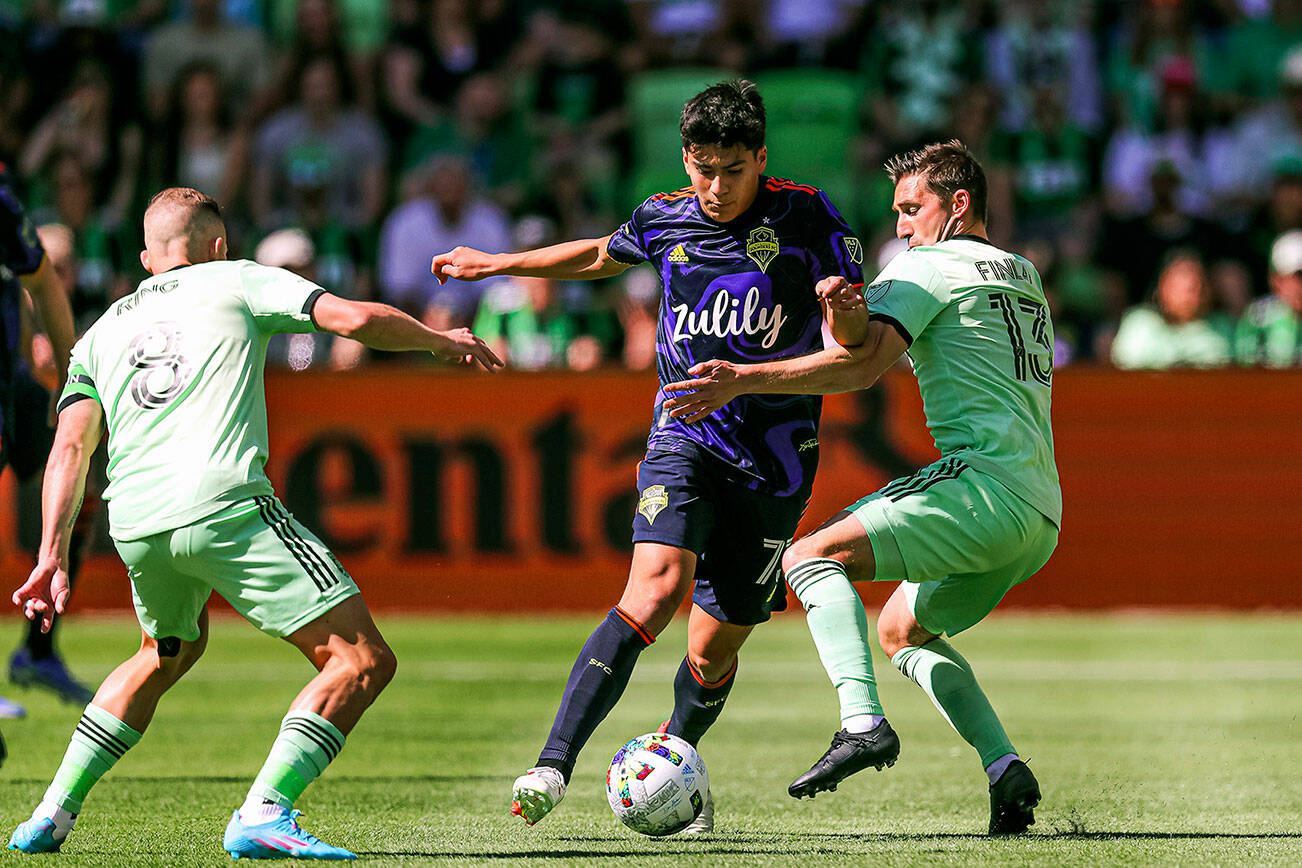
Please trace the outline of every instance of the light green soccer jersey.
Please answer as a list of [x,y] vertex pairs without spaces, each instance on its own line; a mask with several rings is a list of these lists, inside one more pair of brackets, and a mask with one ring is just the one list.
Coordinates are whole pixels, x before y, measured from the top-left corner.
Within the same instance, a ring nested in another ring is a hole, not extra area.
[[211,262],[177,268],[143,281],[134,293],[114,304],[75,345],[60,408],[80,398],[93,398],[103,405],[108,433],[108,485],[103,497],[109,503],[110,533],[117,540],[130,541],[197,521],[236,501],[273,492],[263,469],[269,452],[263,374],[268,339],[276,333],[314,331],[310,308],[324,290],[290,272],[242,260]]
[[913,248],[896,256],[864,292],[871,315],[897,324],[911,339],[908,353],[919,382],[927,424],[943,457],[953,456],[994,477],[1059,526],[1061,522],[1061,491],[1054,457],[1050,413],[1054,337],[1040,278],[1030,262],[973,236],[962,236],[931,246]]

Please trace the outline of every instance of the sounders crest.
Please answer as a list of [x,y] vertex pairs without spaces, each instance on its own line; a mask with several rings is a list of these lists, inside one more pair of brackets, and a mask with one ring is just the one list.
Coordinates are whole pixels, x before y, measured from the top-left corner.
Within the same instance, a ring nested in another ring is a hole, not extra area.
[[761,271],[765,273],[768,266],[777,256],[780,248],[777,235],[772,228],[761,226],[750,231],[745,249],[746,255],[760,267]]
[[667,507],[668,503],[667,489],[664,485],[659,484],[650,486],[642,491],[637,511],[647,519],[648,523],[653,525],[655,519],[662,510]]

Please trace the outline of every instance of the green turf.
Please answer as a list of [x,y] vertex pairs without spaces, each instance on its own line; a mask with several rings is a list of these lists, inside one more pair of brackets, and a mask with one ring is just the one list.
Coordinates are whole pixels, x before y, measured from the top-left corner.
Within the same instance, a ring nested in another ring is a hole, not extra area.
[[[626,738],[653,729],[668,714],[671,680],[684,646],[682,628],[673,628],[646,653],[622,702],[596,734],[556,815],[530,830],[506,813],[510,782],[537,757],[572,657],[596,619],[378,619],[401,659],[397,680],[362,722],[337,762],[302,800],[305,827],[386,865],[444,861],[462,864],[609,864],[612,855],[636,865],[1031,864],[1302,864],[1302,616],[1111,617],[996,617],[958,638],[1024,756],[1029,756],[1046,794],[1032,834],[1016,840],[986,840],[986,785],[979,764],[917,690],[877,656],[882,698],[904,745],[900,761],[891,771],[863,773],[813,801],[795,802],[784,793],[787,783],[822,752],[835,725],[835,703],[800,617],[785,616],[757,630],[747,649],[726,715],[701,744],[718,806],[718,833],[700,840],[642,838],[618,825],[604,802],[604,763]],[[235,620],[217,620],[206,657],[164,702],[147,736],[92,793],[59,865],[229,865],[219,846],[223,827],[264,757],[285,707],[311,672],[292,650]],[[79,711],[37,693],[17,692],[31,716],[2,724],[12,755],[0,773],[0,821],[5,833],[31,811],[61,756]],[[134,625],[126,620],[70,619],[62,645],[81,675],[98,678],[134,649]]]

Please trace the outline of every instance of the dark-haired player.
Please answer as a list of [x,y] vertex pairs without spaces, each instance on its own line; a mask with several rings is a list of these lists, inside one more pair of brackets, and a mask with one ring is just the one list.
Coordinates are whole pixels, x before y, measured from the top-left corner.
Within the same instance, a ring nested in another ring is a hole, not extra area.
[[[24,359],[22,330],[23,290],[29,291],[41,325],[50,341],[60,390],[66,378],[68,361],[75,334],[66,288],[44,249],[18,198],[14,176],[0,163],[0,470],[11,465],[21,481],[39,476],[52,442],[53,409],[50,396],[32,377]],[[10,680],[45,685],[71,701],[85,701],[90,695],[68,672],[54,650],[52,633],[35,626],[28,629],[25,641],[10,661]],[[0,696],[0,717],[22,716],[24,709]]]
[[895,666],[924,690],[955,730],[977,751],[990,783],[990,835],[1025,832],[1041,796],[1037,782],[1016,752],[966,660],[941,637],[967,630],[991,612],[1008,591],[1043,567],[1057,544],[1062,505],[1050,423],[1053,333],[1039,274],[1027,259],[995,247],[985,238],[986,184],[982,167],[963,145],[955,140],[898,156],[886,165],[895,187],[898,236],[910,243],[860,296],[844,279],[820,286],[837,304],[868,318],[866,340],[857,347],[830,349],[798,359],[747,366],[712,360],[692,368],[692,379],[666,386],[671,415],[689,423],[705,419],[752,394],[822,394],[867,388],[907,351],[918,379],[928,426],[943,457],[911,477],[894,481],[839,513],[791,546],[782,560],[788,582],[808,611],[807,624],[841,702],[842,727],[826,753],[788,788],[796,798],[830,789],[850,773],[894,762],[900,742],[883,715],[872,670],[865,612],[851,581],[900,581],[878,618],[878,641]]
[[[695,744],[718,717],[734,680],[739,649],[753,628],[786,604],[780,561],[806,505],[817,462],[820,398],[808,396],[747,396],[702,425],[685,425],[663,411],[663,392],[657,394],[647,450],[638,475],[640,498],[633,524],[634,553],[628,583],[619,602],[587,640],[571,672],[552,730],[537,763],[514,784],[511,810],[532,825],[549,813],[562,798],[579,751],[622,694],[638,656],[666,626],[695,583],[686,656],[674,681],[675,705],[666,730]],[[646,260],[660,272],[663,290],[657,337],[658,374],[662,384],[685,378],[691,365],[715,356],[743,363],[801,355],[821,348],[825,316],[837,341],[855,343],[862,339],[821,305],[814,286],[826,275],[844,275],[857,282],[862,258],[861,244],[825,195],[814,188],[765,176],[765,116],[761,97],[750,82],[729,82],[710,87],[687,102],[681,117],[682,155],[691,186],[651,197],[612,235],[518,253],[491,255],[463,247],[434,258],[432,269],[437,278],[470,280],[500,274],[576,279],[608,277]],[[709,799],[689,832],[709,831],[713,824],[713,805]]]

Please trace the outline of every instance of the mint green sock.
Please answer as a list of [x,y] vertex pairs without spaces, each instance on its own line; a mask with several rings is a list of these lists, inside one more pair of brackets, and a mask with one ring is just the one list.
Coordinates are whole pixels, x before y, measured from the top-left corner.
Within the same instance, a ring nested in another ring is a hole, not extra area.
[[862,603],[847,576],[845,568],[837,561],[826,558],[814,558],[799,562],[785,577],[807,612],[807,624],[823,665],[838,694],[842,721],[859,714],[884,714],[878,697],[870,650],[867,617]]
[[978,751],[984,768],[1002,756],[1016,752],[994,710],[978,684],[969,663],[943,639],[936,638],[919,647],[907,646],[893,656],[892,663],[907,677],[919,685],[958,734]]
[[73,814],[79,813],[86,796],[95,783],[132,747],[140,741],[142,735],[106,711],[93,705],[87,705],[75,729],[64,757],[44,798],[45,802],[62,808]]
[[345,735],[321,715],[308,711],[291,711],[285,717],[267,760],[257,776],[249,792],[249,798],[266,800],[286,808],[291,807],[311,782],[322,773],[343,747],[345,742]]

